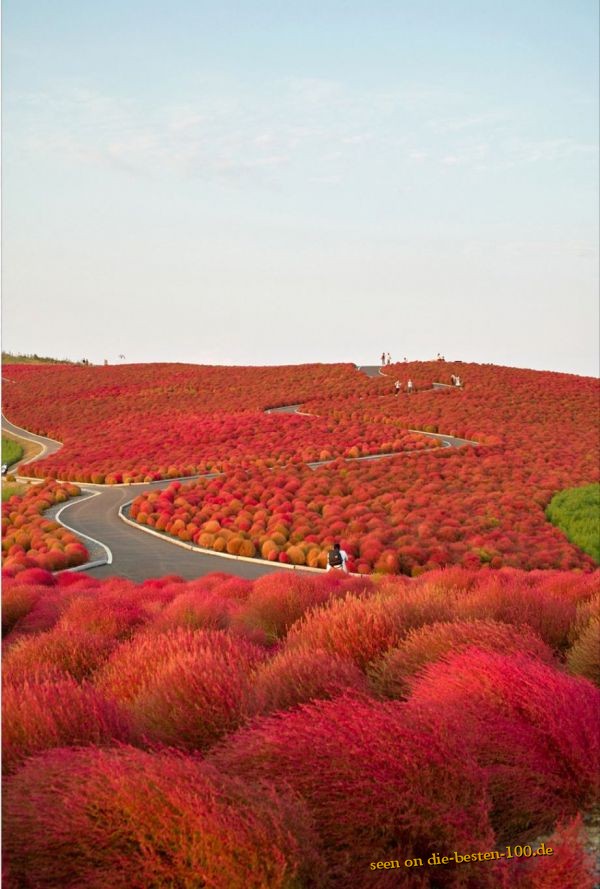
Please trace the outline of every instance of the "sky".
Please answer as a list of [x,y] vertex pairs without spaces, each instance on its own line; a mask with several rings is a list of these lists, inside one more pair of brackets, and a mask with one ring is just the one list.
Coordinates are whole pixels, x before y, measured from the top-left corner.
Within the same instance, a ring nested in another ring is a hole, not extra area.
[[598,4],[596,0],[308,0],[294,3],[277,0],[3,0],[2,346],[9,351],[113,363],[167,361],[241,365],[347,361],[373,365],[385,349],[394,359],[425,360],[432,357],[598,375]]

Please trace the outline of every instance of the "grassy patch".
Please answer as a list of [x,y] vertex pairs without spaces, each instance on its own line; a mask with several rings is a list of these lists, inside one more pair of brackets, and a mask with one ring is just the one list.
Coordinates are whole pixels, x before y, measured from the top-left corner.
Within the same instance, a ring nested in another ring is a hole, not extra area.
[[21,459],[24,452],[22,447],[16,442],[8,438],[2,437],[1,452],[2,463],[5,463],[9,466]]
[[15,483],[13,484],[9,483],[2,485],[2,503],[6,502],[11,496],[15,495],[21,495],[25,493],[27,489],[27,485]]
[[562,530],[570,541],[594,558],[596,562],[600,563],[600,484],[595,483],[579,488],[567,489],[555,495],[548,506],[546,512],[547,516],[552,523]]

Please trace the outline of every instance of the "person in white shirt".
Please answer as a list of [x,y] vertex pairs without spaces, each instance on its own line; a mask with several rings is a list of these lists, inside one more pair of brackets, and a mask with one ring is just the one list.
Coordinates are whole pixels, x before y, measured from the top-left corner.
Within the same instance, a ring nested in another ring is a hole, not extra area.
[[410,395],[412,393],[414,389],[412,380],[410,379],[409,378],[407,385],[407,391]]
[[346,551],[342,550],[339,543],[335,543],[333,547],[328,554],[328,557],[326,571],[333,569],[341,570],[348,574],[347,562],[348,558]]

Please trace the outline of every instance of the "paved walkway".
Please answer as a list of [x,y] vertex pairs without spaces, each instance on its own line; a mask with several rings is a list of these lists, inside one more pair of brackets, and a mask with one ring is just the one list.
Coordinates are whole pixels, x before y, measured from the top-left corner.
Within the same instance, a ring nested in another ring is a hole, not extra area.
[[[119,516],[119,508],[145,491],[165,487],[172,480],[164,479],[153,483],[112,486],[80,484],[85,496],[74,499],[62,507],[58,521],[85,538],[93,560],[104,557],[106,564],[86,569],[89,575],[100,578],[117,575],[136,581],[172,574],[176,574],[186,579],[193,579],[211,572],[218,571],[250,579],[285,569],[280,563],[271,563],[257,559],[249,562],[225,558],[217,554],[194,551],[178,545],[168,539],[147,533],[141,526],[135,528],[125,523]],[[42,445],[43,451],[35,459],[50,456],[62,447],[61,443],[30,433],[2,418],[2,427],[15,435]],[[441,440],[447,448],[476,443],[449,436],[427,433],[420,434]],[[272,409],[270,413],[297,412],[299,403]],[[360,367],[359,370],[372,377],[379,375],[379,367]],[[353,459],[365,460],[382,459],[400,455],[395,453]],[[308,464],[312,469],[333,461],[324,461]],[[421,452],[406,452],[406,457]],[[200,476],[190,476],[188,482]]]

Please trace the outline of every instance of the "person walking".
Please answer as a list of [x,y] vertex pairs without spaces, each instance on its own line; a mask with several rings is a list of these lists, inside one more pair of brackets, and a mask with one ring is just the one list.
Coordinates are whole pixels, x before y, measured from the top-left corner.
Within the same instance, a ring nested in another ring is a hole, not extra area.
[[347,563],[348,557],[346,551],[342,550],[340,544],[336,542],[328,554],[326,571],[329,571],[333,569],[340,570],[348,573]]
[[400,393],[401,389],[401,382],[400,380],[396,380],[394,384],[394,393],[396,396]]
[[386,356],[385,351],[383,351],[381,357],[381,362],[382,366],[384,366],[386,362]]
[[407,390],[408,394],[412,394],[414,390],[412,379],[409,379],[407,383]]
[[388,366],[391,365],[391,356],[389,352],[387,354],[387,364]]
[[462,384],[461,383],[460,377],[457,375],[455,378],[455,386],[460,387],[461,387]]

